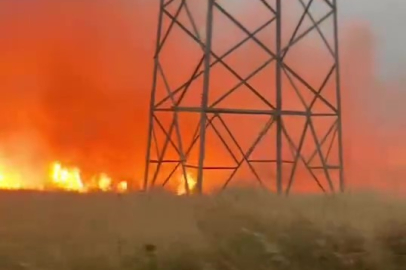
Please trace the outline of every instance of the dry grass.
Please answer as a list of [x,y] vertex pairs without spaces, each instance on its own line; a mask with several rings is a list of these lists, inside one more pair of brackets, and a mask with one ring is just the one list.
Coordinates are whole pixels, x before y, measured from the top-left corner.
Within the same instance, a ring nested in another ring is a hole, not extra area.
[[0,270],[25,269],[39,269],[106,270],[111,269],[130,270],[170,269],[177,270],[227,270],[264,269],[287,270],[328,270],[350,269],[359,270],[368,269],[395,270],[406,269],[406,203],[401,200],[382,198],[370,195],[327,197],[308,196],[285,198],[272,196],[263,192],[250,190],[238,190],[215,197],[177,197],[162,193],[150,195],[143,194],[119,196],[110,194],[95,194],[83,196],[72,194],[0,193]]

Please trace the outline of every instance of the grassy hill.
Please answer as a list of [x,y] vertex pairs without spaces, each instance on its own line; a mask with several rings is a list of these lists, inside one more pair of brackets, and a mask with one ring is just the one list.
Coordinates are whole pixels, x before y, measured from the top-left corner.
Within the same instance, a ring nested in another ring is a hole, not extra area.
[[364,270],[404,270],[406,266],[406,200],[362,194],[331,197],[319,196],[298,196],[287,198],[274,196],[261,191],[251,190],[234,190],[221,195],[204,197],[177,197],[166,193],[117,195],[111,194],[90,194],[84,195],[55,193],[47,194],[24,192],[0,193],[0,269],[9,270],[20,269],[125,270],[148,270],[152,269],[173,270],[266,270],[339,270],[343,269]]

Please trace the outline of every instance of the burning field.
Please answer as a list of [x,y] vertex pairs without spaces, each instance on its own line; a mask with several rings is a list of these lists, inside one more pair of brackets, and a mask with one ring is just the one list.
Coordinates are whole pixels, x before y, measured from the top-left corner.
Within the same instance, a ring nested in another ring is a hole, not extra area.
[[92,192],[127,192],[128,184],[126,181],[114,182],[106,173],[101,173],[93,176],[85,181],[83,179],[80,169],[76,167],[64,167],[60,162],[53,162],[49,169],[49,174],[46,181],[39,185],[29,185],[25,184],[18,172],[7,171],[7,168],[0,172],[0,189],[4,190],[15,191],[19,190],[34,191],[40,192],[41,191],[59,191],[83,193]]
[[[288,200],[252,189],[234,190],[220,195],[182,196],[186,192],[179,176],[170,190],[148,194],[139,193],[144,172],[148,110],[152,78],[157,1],[66,1],[44,0],[27,1],[3,0],[0,4],[0,25],[2,36],[0,47],[0,94],[2,99],[0,117],[0,269],[70,269],[75,270],[146,269],[201,270],[246,269],[337,269],[401,270],[406,264],[405,201],[360,194],[356,196],[349,194],[333,198],[301,195]],[[377,52],[374,34],[366,21],[343,21],[341,27],[341,42],[345,169],[349,190],[370,190],[404,196],[406,190],[405,127],[398,115],[404,115],[404,79],[379,79],[375,57]],[[325,59],[309,46],[305,54],[297,54],[295,62],[305,64],[305,56],[315,56],[321,64]],[[248,49],[239,61],[254,61],[260,57],[255,50]],[[172,61],[193,53],[183,47],[173,51]],[[248,128],[239,124],[236,133],[244,137]],[[244,13],[253,21],[255,12],[241,6]],[[317,77],[319,70],[308,67],[309,77]],[[195,176],[187,176],[190,189],[195,187]],[[181,67],[173,68],[174,78],[185,71]],[[217,148],[209,145],[209,152],[215,153]],[[227,83],[226,79],[219,78],[218,83]],[[210,161],[217,162],[215,154]],[[240,100],[251,100],[242,96]]]

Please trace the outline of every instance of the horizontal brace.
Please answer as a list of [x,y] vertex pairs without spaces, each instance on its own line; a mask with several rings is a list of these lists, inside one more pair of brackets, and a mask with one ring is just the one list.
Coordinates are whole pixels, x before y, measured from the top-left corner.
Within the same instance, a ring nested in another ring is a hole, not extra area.
[[[274,159],[272,160],[264,160],[266,159],[253,160],[249,159],[251,160],[248,160],[248,162],[255,163],[275,163],[278,161]],[[295,161],[287,160],[282,160],[282,163],[288,163],[293,164],[294,162]]]
[[271,115],[278,116],[276,115],[285,116],[338,116],[338,113],[313,113],[306,111],[301,111],[283,110],[279,113],[275,110],[259,110],[251,109],[253,110],[245,109],[240,109],[218,108],[208,108],[204,110],[200,107],[172,107],[168,108],[154,108],[154,111],[167,112],[182,112],[199,113],[203,112],[207,113],[220,114],[220,113],[227,114],[236,114],[259,115]]
[[[234,166],[205,166],[201,169],[206,170],[234,170],[238,167]],[[197,169],[200,168],[196,165],[185,165],[185,167],[190,168]]]
[[150,163],[155,163],[153,164],[157,163],[155,164],[164,163],[179,163],[183,161],[179,160],[161,160],[163,161],[157,160],[150,160]]
[[309,169],[312,169],[316,170],[321,169],[340,169],[341,167],[342,166],[334,165],[326,165],[328,166],[323,167],[325,166],[310,166]]

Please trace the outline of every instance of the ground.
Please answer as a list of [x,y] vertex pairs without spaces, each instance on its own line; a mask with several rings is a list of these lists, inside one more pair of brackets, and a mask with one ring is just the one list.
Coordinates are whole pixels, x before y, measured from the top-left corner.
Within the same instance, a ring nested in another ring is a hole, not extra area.
[[111,194],[47,194],[24,192],[0,193],[0,269],[9,270],[20,269],[65,270],[130,270],[170,270],[266,270],[338,270],[342,269],[361,270],[404,270],[406,263],[406,201],[385,196],[376,196],[369,194],[356,194],[341,196],[298,196],[287,198],[274,196],[260,191],[250,190],[235,190],[218,196],[198,197],[179,197],[164,193],[115,195]]

